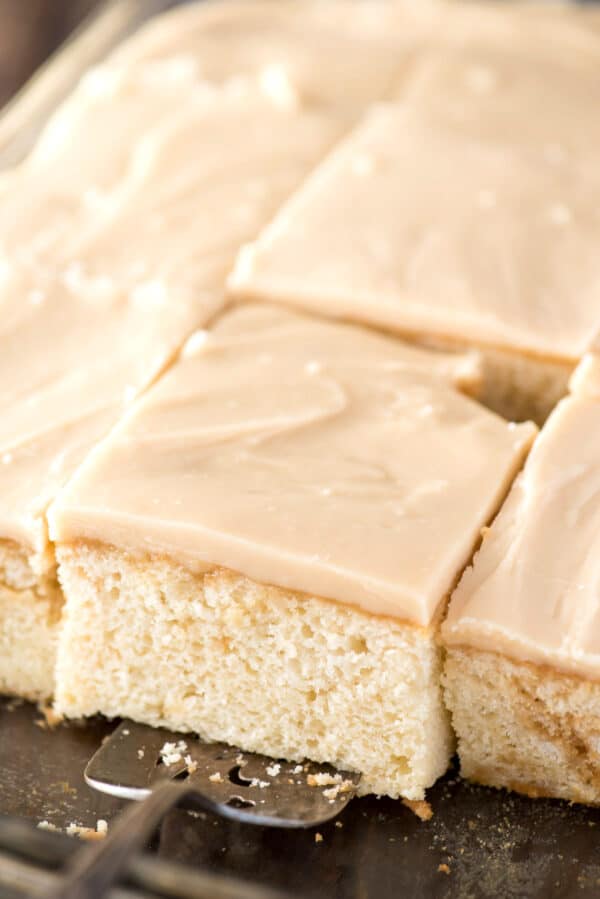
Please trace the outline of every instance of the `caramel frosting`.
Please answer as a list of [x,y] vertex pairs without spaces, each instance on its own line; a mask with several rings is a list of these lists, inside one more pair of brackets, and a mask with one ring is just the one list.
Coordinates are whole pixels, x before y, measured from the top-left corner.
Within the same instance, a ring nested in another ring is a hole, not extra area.
[[206,323],[223,304],[223,283],[239,245],[253,237],[305,175],[360,113],[365,104],[399,82],[416,39],[434,21],[434,2],[429,13],[402,12],[393,4],[231,2],[192,4],[155,20],[89,73],[49,123],[29,158],[16,170],[2,177],[0,225],[0,538],[15,539],[43,553],[48,539],[44,511],[98,439],[117,421],[125,407],[163,371],[190,332]]
[[365,610],[429,626],[469,558],[482,528],[498,507],[535,434],[534,425],[511,425],[462,395],[437,374],[432,356],[356,327],[315,320],[267,306],[242,306],[223,316],[212,330],[192,336],[176,365],[142,398],[102,444],[96,447],[49,512],[51,536],[57,543],[96,539],[136,552],[165,554],[197,571],[220,565],[256,580],[356,605]]
[[[48,177],[63,172],[64,160],[30,163],[30,173],[20,170],[4,195],[0,235],[0,535],[43,551],[47,539],[44,510],[98,439],[117,421],[124,408],[165,368],[191,331],[205,323],[223,303],[223,281],[240,244],[252,236],[339,134],[339,121],[320,110],[283,107],[252,85],[240,82],[232,86],[198,88],[128,143],[128,158],[98,191],[93,180],[88,181],[89,199],[62,203],[62,187]],[[113,137],[123,158],[118,129],[121,113],[118,96],[113,99],[115,109]],[[11,229],[10,210],[21,208]],[[93,146],[94,132],[84,138]]]
[[587,677],[600,678],[600,502],[600,403],[589,399],[568,397],[558,405],[539,436],[522,473],[486,537],[472,567],[467,570],[451,600],[443,635],[445,642],[498,652],[517,660],[547,665]]
[[257,77],[276,91],[287,93],[290,83],[304,103],[335,108],[339,114],[352,119],[371,101],[398,87],[409,69],[414,50],[428,40],[434,28],[440,27],[446,3],[422,0],[417,4],[395,0],[326,0],[205,0],[167,13],[149,24],[110,59],[111,71],[118,73],[122,58],[128,72],[134,60],[137,80],[159,85],[167,78],[199,78],[219,83],[236,74]]
[[580,358],[599,326],[600,210],[595,199],[600,191],[600,174],[595,156],[596,111],[600,103],[599,57],[567,66],[507,54],[453,48],[425,57],[405,91],[405,104],[376,106],[318,168],[251,246],[243,250],[229,284],[233,296],[289,303],[342,318],[359,320],[401,333],[479,344],[570,362]]

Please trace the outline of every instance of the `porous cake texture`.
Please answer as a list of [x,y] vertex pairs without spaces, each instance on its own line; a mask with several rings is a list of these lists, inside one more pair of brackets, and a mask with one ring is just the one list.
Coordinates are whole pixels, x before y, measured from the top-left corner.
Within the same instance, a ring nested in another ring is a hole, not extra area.
[[0,546],[0,693],[18,693],[25,698],[35,700],[47,698],[52,692],[58,635],[63,601],[54,566],[43,572],[32,569],[30,559],[22,546],[15,542],[1,541]]
[[454,745],[440,689],[441,656],[437,629],[447,596],[477,543],[480,531],[498,507],[536,432],[532,425],[510,425],[459,393],[432,369],[424,371],[422,352],[356,327],[315,320],[276,307],[244,306],[225,314],[210,331],[192,337],[180,359],[89,458],[50,512],[51,535],[57,546],[60,577],[67,600],[57,668],[56,706],[64,715],[116,714],[192,732],[279,757],[328,761],[362,772],[361,790],[419,799],[446,767]]
[[317,597],[260,583],[223,568],[198,575],[166,558],[142,556],[98,543],[81,542],[59,549],[61,580],[68,602],[58,669],[57,708],[73,717],[101,712],[110,717],[122,715],[154,725],[195,733],[276,758],[312,759],[363,772],[359,792],[423,798],[424,789],[445,771],[455,746],[440,690],[441,656],[433,634],[423,629]]
[[586,803],[600,803],[600,569],[599,564],[600,496],[600,402],[584,397],[563,399],[544,427],[522,472],[453,596],[442,632],[447,649],[444,679],[446,699],[457,735],[462,774],[478,782],[517,790],[532,796],[553,796]]
[[587,804],[600,804],[600,685],[597,681],[563,672],[551,665],[530,664],[500,653],[457,647],[448,651],[445,666],[445,699],[452,713],[452,725],[457,734],[462,776],[480,784],[505,788],[533,797],[555,797]]

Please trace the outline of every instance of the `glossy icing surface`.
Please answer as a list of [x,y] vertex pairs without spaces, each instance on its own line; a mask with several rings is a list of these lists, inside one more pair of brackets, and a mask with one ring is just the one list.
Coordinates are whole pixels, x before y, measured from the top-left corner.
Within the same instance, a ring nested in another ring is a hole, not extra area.
[[229,285],[233,294],[243,298],[275,300],[408,333],[492,346],[572,362],[584,353],[600,322],[600,263],[596,248],[600,239],[600,215],[595,201],[600,185],[595,149],[600,133],[595,112],[600,104],[600,54],[597,33],[579,26],[567,13],[515,6],[489,14],[475,4],[450,10],[442,28],[415,58],[412,75],[394,94],[399,102],[372,109],[349,136],[319,167],[252,245],[243,251]]
[[[327,323],[268,306],[247,306],[225,314],[210,332],[199,332],[187,345],[181,358],[88,459],[51,511],[51,536],[55,540],[97,539],[136,551],[164,553],[194,568],[221,565],[258,580],[357,605],[369,611],[429,626],[472,552],[481,528],[496,511],[536,431],[532,425],[511,425],[464,397],[435,372],[430,355],[355,327]],[[448,375],[448,360],[443,358],[441,373]]]
[[[344,80],[349,63],[342,42],[337,52],[329,39],[326,48],[335,74],[336,52],[341,59],[337,82],[320,67],[310,71],[311,90],[291,80],[295,71],[277,63],[300,53],[300,36],[310,29],[311,14],[294,6],[278,13],[262,56],[246,60],[243,40],[229,41],[229,25],[222,34],[208,31],[202,4],[154,22],[149,31],[161,44],[158,69],[144,57],[145,35],[137,36],[104,65],[90,73],[45,130],[31,157],[18,169],[3,177],[0,241],[0,537],[16,540],[42,552],[47,542],[45,509],[91,448],[117,420],[126,406],[160,374],[189,334],[223,306],[223,282],[240,245],[252,237],[340,135],[370,96],[379,91],[402,62],[392,50],[378,52],[376,41],[361,43],[364,66],[372,66],[372,79],[354,94]],[[210,50],[222,68],[211,72],[199,65]]]

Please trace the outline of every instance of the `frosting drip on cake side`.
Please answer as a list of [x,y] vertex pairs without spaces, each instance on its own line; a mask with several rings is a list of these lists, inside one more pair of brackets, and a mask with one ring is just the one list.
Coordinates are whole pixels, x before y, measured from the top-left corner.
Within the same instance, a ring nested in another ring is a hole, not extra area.
[[224,315],[212,331],[194,336],[178,362],[87,461],[50,512],[51,536],[56,541],[99,540],[135,551],[166,554],[193,568],[220,565],[261,581],[357,605],[367,610],[429,626],[471,553],[481,529],[498,507],[536,431],[532,425],[512,426],[458,393],[435,374],[435,363],[428,354],[358,328],[321,322],[269,307],[248,306]]

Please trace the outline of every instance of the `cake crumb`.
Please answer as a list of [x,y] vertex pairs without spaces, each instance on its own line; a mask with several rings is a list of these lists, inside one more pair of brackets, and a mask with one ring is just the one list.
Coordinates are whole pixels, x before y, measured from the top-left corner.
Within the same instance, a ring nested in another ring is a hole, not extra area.
[[105,839],[107,831],[98,830],[89,827],[78,825],[73,822],[68,825],[65,832],[70,836],[76,836],[82,840],[91,841]]
[[315,843],[318,843],[323,842],[323,837],[321,833],[317,832],[316,834],[315,832]]
[[216,772],[209,776],[209,781],[213,783],[224,783],[223,778],[220,772]]
[[184,756],[184,762],[185,762],[188,774],[192,774],[195,773],[198,767],[198,763],[192,759],[191,755],[188,754]]
[[258,778],[252,778],[250,782],[250,786],[253,787],[257,786],[261,789],[268,788],[271,784],[267,781],[263,781]]
[[297,774],[302,773],[303,769],[304,771],[304,766],[300,764],[297,764],[292,770],[292,774]]
[[274,777],[278,776],[281,770],[281,766],[278,762],[273,764],[266,767],[266,772],[269,776]]
[[63,721],[63,716],[56,712],[50,704],[38,703],[38,711],[42,713],[44,719],[36,719],[35,724],[42,729],[47,729],[52,730],[60,723]]
[[342,821],[336,821],[335,823],[335,827],[340,829],[344,826]]
[[54,832],[58,832],[60,830],[57,826],[46,820],[44,820],[37,823],[37,828],[43,830]]
[[307,784],[312,787],[315,786],[334,786],[342,783],[342,776],[338,773],[333,775],[323,772],[315,774],[308,774],[306,780]]
[[137,752],[137,756],[139,760],[143,759],[145,754],[145,750],[143,749],[138,749]]
[[403,797],[402,803],[416,815],[423,822],[429,821],[433,816],[433,811],[430,804],[424,800],[410,800]]
[[438,872],[444,873],[448,876],[451,872],[450,868],[447,864],[443,863],[438,865]]
[[326,798],[331,801],[335,800],[338,796],[340,791],[340,785],[335,785],[335,786],[324,790],[322,795]]
[[108,831],[108,822],[104,819],[98,819],[96,825],[96,833],[106,835]]
[[169,766],[182,761],[184,753],[187,751],[187,744],[182,740],[176,743],[166,742],[160,750],[160,756],[164,765]]

